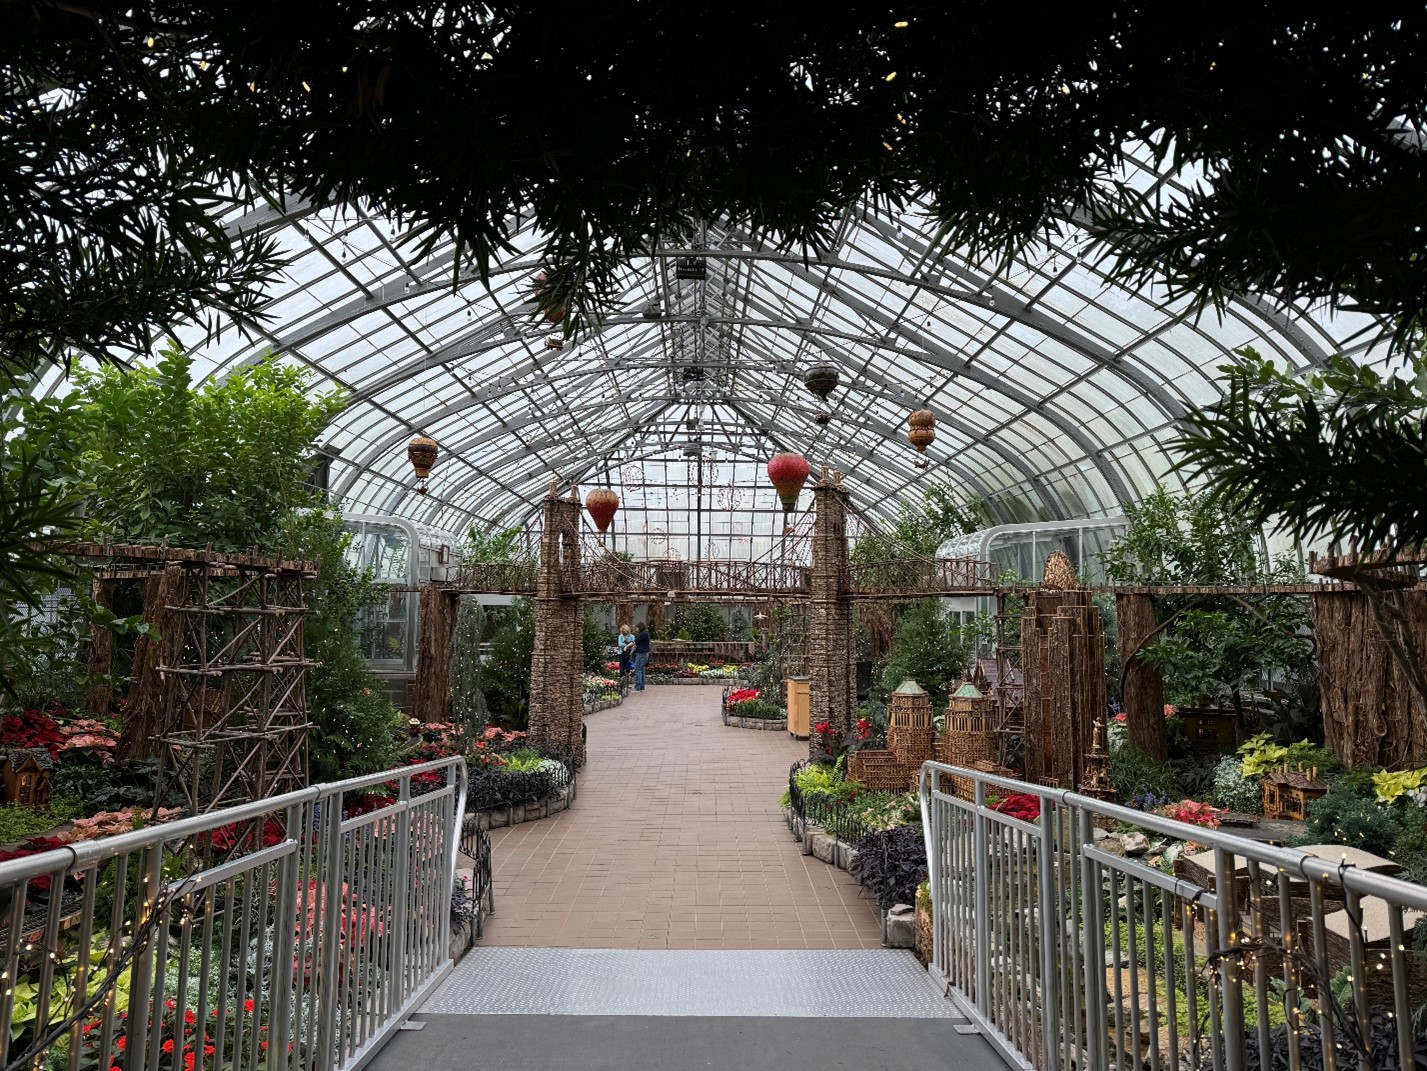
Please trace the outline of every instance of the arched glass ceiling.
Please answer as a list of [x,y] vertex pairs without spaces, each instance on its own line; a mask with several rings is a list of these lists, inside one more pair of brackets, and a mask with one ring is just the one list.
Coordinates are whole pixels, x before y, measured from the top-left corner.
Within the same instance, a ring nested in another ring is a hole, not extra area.
[[[215,376],[270,349],[317,372],[318,386],[344,386],[352,403],[330,428],[331,491],[345,510],[402,515],[458,533],[474,521],[507,525],[529,522],[551,478],[614,487],[623,502],[616,537],[635,554],[758,557],[783,527],[762,467],[770,453],[789,448],[843,471],[859,505],[888,516],[926,480],[941,478],[986,501],[999,521],[1110,515],[1171,477],[1163,444],[1186,407],[1214,396],[1215,368],[1246,343],[1299,369],[1342,351],[1368,362],[1386,360],[1370,321],[1241,299],[1192,321],[1185,302],[1107,284],[1081,234],[1032,248],[998,271],[956,254],[932,254],[932,227],[921,205],[892,216],[864,207],[845,214],[836,247],[816,260],[769,249],[714,221],[697,253],[707,263],[705,280],[678,280],[674,261],[691,250],[666,248],[626,269],[618,310],[596,328],[556,348],[561,330],[538,316],[531,295],[541,242],[535,230],[510,225],[514,254],[494,268],[490,289],[472,277],[453,289],[449,248],[421,258],[389,222],[350,211],[261,208],[230,223],[273,228],[293,259],[268,306],[273,319],[262,338],[228,337],[199,351],[197,372]],[[842,371],[827,427],[813,422],[818,402],[801,386],[801,371],[815,361],[833,361]],[[416,432],[435,437],[444,451],[426,497],[417,496],[403,447]],[[907,413],[928,402],[938,417],[925,471],[905,438]],[[1163,181],[1147,170],[1136,176],[1145,190]]]

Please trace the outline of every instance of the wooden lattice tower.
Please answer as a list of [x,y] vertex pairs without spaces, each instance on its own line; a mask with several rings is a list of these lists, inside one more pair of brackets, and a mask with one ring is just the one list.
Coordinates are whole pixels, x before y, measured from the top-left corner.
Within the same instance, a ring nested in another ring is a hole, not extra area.
[[1024,775],[1029,781],[1067,788],[1079,787],[1085,772],[1085,760],[1092,743],[1094,724],[1106,711],[1103,621],[1089,591],[1081,589],[1069,560],[1057,551],[1048,558],[1042,583],[1030,596],[1022,620],[1022,646],[1024,686]]
[[534,647],[532,656],[529,731],[534,742],[571,753],[580,765],[584,762],[583,717],[583,605],[581,595],[581,503],[576,487],[568,497],[561,497],[554,481],[544,502],[540,560],[535,599]]
[[166,606],[169,634],[162,637],[163,659],[159,672],[165,683],[165,700],[159,742],[161,784],[178,784],[194,812],[211,810],[243,800],[269,797],[306,786],[308,782],[308,713],[305,676],[311,663],[304,654],[303,624],[307,611],[302,588],[312,572],[304,566],[264,560],[255,556],[228,556],[221,560],[191,560],[167,566],[178,571],[174,602]]
[[977,761],[993,761],[995,757],[995,710],[992,700],[986,696],[972,683],[968,681],[957,688],[948,699],[943,736],[938,743],[938,760],[948,764],[966,767]]
[[[815,515],[813,533],[810,608],[806,668],[810,683],[811,716],[814,722],[825,721],[841,734],[851,731],[856,705],[855,643],[850,595],[852,587],[847,538],[848,493],[843,487],[840,473],[824,470],[822,477],[814,487]],[[816,751],[815,739],[809,745]]]
[[934,758],[934,742],[935,732],[931,699],[928,693],[911,679],[901,683],[889,698],[887,739],[889,748],[900,761],[912,767]]

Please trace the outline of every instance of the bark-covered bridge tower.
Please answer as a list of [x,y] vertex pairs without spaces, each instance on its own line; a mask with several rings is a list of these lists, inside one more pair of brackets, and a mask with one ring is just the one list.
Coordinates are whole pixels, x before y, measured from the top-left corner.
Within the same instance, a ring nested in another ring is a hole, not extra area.
[[[836,730],[845,734],[852,729],[856,707],[855,646],[851,598],[852,582],[849,559],[846,524],[849,495],[842,485],[841,473],[824,470],[813,490],[815,509],[813,533],[809,639],[807,661],[810,706],[813,721],[826,720]],[[810,735],[810,750],[816,750],[816,734]]]
[[580,552],[581,504],[575,487],[568,498],[561,498],[553,481],[543,505],[543,529],[536,592],[529,720],[530,736],[538,743],[571,751],[579,765],[584,763],[583,722],[583,607],[580,595]]

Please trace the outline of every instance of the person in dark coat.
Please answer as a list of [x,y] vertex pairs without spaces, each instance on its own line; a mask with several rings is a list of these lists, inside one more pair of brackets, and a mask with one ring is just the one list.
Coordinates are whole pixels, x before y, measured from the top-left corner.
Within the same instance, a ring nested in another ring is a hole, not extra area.
[[633,649],[634,655],[635,690],[642,691],[645,687],[645,668],[650,656],[650,635],[645,624],[641,622],[636,631]]

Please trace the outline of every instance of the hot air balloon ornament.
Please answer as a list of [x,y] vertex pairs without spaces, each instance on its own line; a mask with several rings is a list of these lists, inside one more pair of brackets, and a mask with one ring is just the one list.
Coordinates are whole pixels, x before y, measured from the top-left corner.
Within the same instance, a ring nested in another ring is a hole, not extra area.
[[768,475],[777,492],[783,507],[786,528],[790,513],[796,507],[798,498],[810,472],[810,465],[806,458],[801,455],[792,453],[778,453],[771,458],[767,467]]
[[601,534],[608,532],[619,506],[619,496],[609,489],[599,488],[590,492],[585,498],[585,508]]
[[[912,412],[908,419],[908,440],[920,454],[925,454],[927,448],[935,439],[935,417],[929,407]],[[929,463],[923,459],[917,462],[918,468],[925,468]]]
[[407,455],[417,478],[416,492],[420,495],[427,494],[427,480],[439,456],[439,446],[435,439],[424,436],[418,436],[409,441]]
[[[827,405],[829,395],[839,385],[840,379],[838,368],[834,364],[827,362],[820,362],[812,365],[805,371],[802,378],[806,389],[819,398],[823,405]],[[820,411],[814,415],[814,421],[821,426],[825,426],[831,419],[830,412]]]

